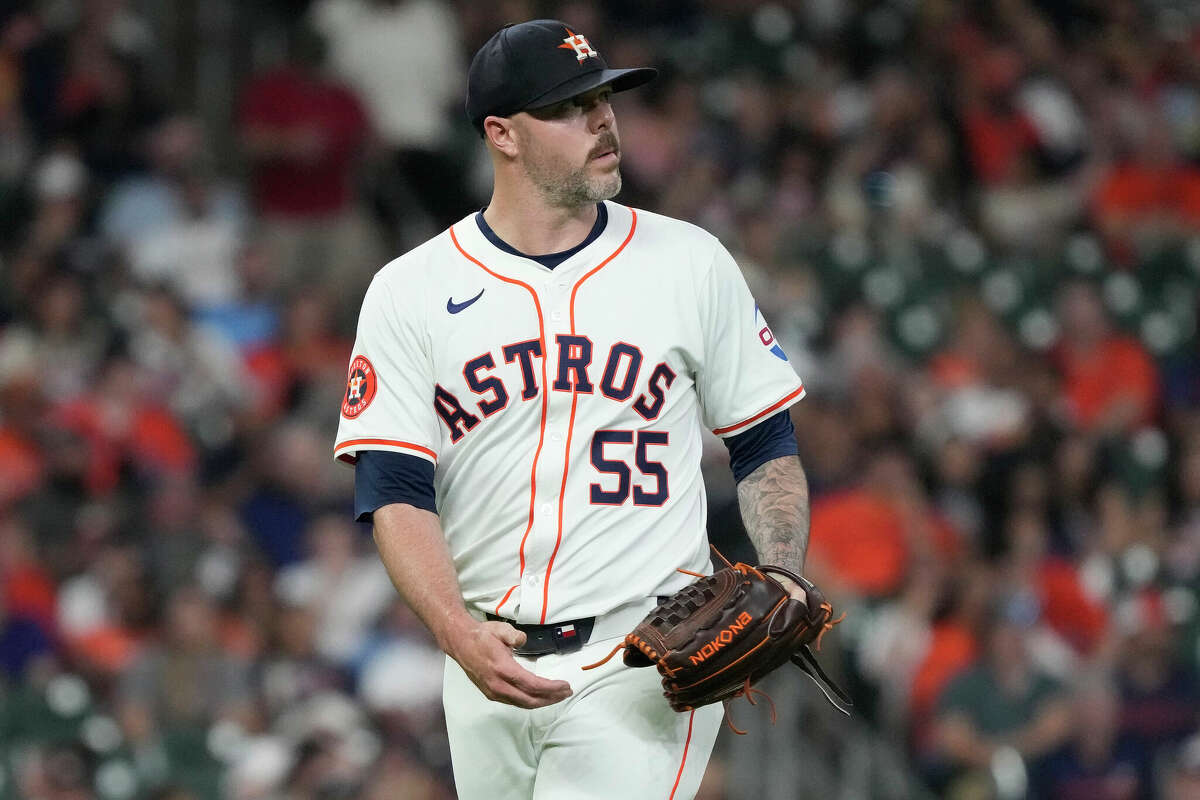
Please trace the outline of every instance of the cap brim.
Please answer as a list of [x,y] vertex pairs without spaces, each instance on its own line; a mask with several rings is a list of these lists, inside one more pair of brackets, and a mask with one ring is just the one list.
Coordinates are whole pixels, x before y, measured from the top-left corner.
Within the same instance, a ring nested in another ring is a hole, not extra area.
[[611,84],[612,91],[616,93],[635,88],[649,82],[657,76],[658,72],[655,68],[644,67],[638,68],[597,70],[566,81],[540,97],[534,99],[521,110],[527,110],[543,108],[607,84]]

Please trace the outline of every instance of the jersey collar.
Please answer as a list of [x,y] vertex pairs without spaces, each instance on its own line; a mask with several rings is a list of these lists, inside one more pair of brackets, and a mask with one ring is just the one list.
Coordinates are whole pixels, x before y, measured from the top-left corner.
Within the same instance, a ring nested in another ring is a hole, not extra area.
[[527,280],[542,280],[551,275],[560,280],[564,278],[576,279],[611,255],[626,240],[633,222],[633,215],[628,207],[605,200],[608,221],[603,230],[593,239],[551,270],[531,258],[498,247],[484,235],[476,221],[474,212],[453,225],[453,232],[464,250],[489,268],[508,277]]
[[530,255],[521,252],[504,241],[491,229],[484,217],[485,212],[481,211],[475,215],[476,223],[483,235],[496,247],[506,252],[535,261],[550,269],[555,268],[586,247],[603,233],[606,227],[608,219],[607,208],[603,203],[598,203],[596,219],[592,228],[583,241],[571,248],[555,253],[538,256]]

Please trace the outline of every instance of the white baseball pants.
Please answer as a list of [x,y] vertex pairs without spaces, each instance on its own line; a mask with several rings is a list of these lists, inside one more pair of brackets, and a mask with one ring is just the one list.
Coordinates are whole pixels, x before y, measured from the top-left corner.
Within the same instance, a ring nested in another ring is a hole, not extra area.
[[[540,676],[568,681],[574,694],[560,703],[531,711],[487,700],[453,659],[447,658],[444,681],[444,702],[455,781],[460,800],[689,800],[698,790],[723,718],[723,706],[717,703],[684,714],[673,711],[662,694],[661,677],[655,668],[626,668],[618,654],[601,667],[583,672],[580,666],[601,660],[620,640],[623,634],[591,641],[578,652],[516,658],[522,666]],[[603,634],[602,618],[597,621],[597,633]]]

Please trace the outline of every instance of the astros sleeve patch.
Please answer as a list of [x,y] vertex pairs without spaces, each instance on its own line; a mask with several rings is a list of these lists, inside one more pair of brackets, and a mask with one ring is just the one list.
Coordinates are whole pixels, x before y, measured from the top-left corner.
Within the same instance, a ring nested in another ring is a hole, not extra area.
[[353,358],[349,370],[346,389],[343,399],[341,410],[342,416],[347,419],[354,419],[367,409],[376,393],[378,383],[373,364],[364,356],[358,355]]
[[438,431],[433,409],[433,385],[431,359],[424,342],[420,310],[414,302],[399,302],[387,283],[378,277],[368,289],[359,318],[359,326],[340,407],[339,426],[334,456],[345,463],[354,464],[360,450],[394,451],[415,455],[436,463]]

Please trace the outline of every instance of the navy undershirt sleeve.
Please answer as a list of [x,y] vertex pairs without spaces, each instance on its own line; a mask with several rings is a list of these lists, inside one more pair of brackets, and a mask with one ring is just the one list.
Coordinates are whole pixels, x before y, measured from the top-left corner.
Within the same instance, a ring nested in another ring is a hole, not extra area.
[[730,465],[736,482],[739,482],[764,463],[773,459],[790,455],[798,455],[798,446],[795,436],[794,427],[788,411],[784,409],[741,433],[723,440],[730,454]]
[[435,513],[434,464],[418,456],[390,451],[366,450],[358,452],[355,468],[355,520],[361,522],[372,521],[374,511],[390,503],[404,503]]

